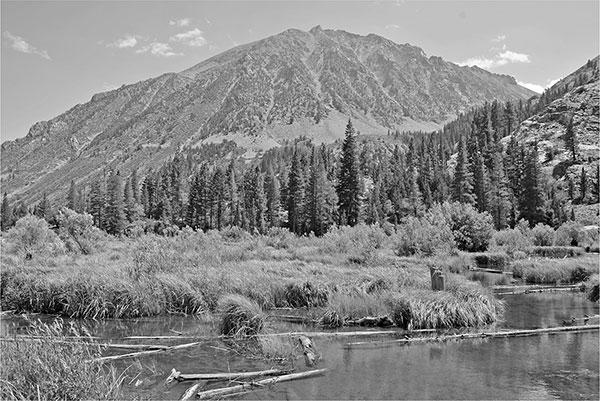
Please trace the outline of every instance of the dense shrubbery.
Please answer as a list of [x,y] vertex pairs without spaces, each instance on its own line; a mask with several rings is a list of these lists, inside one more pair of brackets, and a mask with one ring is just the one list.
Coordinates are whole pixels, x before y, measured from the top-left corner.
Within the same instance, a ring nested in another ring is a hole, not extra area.
[[531,228],[531,234],[533,245],[543,247],[548,246],[552,246],[554,242],[554,235],[555,233],[553,228],[549,226],[542,223],[538,223],[532,230]]
[[592,259],[577,259],[573,260],[555,259],[547,259],[542,261],[538,260],[519,260],[512,263],[511,268],[514,277],[521,278],[526,282],[532,284],[566,284],[580,282],[595,274],[598,270],[597,261]]
[[452,233],[444,220],[435,220],[431,214],[423,218],[408,217],[398,229],[397,238],[397,254],[401,256],[408,256],[412,255],[429,256],[447,253],[455,246]]
[[7,236],[8,240],[14,245],[14,250],[19,254],[24,255],[30,258],[37,254],[42,254],[56,256],[65,252],[65,245],[55,233],[48,227],[48,223],[44,220],[32,215],[27,215],[17,221],[16,225],[8,231]]
[[488,213],[479,213],[470,205],[456,202],[452,203],[445,202],[440,208],[438,213],[436,206],[432,210],[432,216],[441,213],[444,217],[454,237],[454,241],[459,249],[470,252],[480,252],[486,250],[494,231],[493,227],[492,218]]

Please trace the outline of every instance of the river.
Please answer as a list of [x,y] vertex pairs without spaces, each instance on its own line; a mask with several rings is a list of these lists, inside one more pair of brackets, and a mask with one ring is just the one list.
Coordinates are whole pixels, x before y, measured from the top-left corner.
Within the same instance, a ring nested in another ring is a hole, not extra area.
[[[599,331],[577,333],[550,334],[528,337],[463,340],[362,349],[344,347],[345,343],[356,339],[315,339],[316,346],[322,357],[316,368],[328,368],[329,372],[321,377],[279,384],[270,388],[245,394],[244,399],[545,399],[599,399],[600,362]],[[138,377],[126,383],[126,391],[146,399],[178,399],[190,383],[179,383],[166,387],[163,382],[173,367],[184,373],[200,373],[257,370],[280,366],[275,362],[267,363],[260,359],[249,359],[226,348],[218,339],[202,346],[172,353],[143,357],[133,370],[140,373]],[[599,314],[598,305],[587,301],[580,293],[555,293],[507,295],[500,296],[507,304],[504,322],[494,329],[530,329],[560,326],[572,318]],[[196,335],[214,335],[216,324],[188,317],[166,317],[160,318],[118,321],[89,322],[92,333],[105,338],[117,338],[129,335],[174,335],[179,332]],[[18,331],[19,322],[3,320],[2,333]],[[281,325],[280,330],[299,330],[298,325]],[[307,370],[301,358],[295,362],[297,370]],[[132,360],[120,361],[118,366],[131,365]]]

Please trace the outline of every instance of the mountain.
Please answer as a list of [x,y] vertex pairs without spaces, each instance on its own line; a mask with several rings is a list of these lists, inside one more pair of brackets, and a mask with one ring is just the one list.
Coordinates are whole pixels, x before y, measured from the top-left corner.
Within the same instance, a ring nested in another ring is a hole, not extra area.
[[[543,158],[545,168],[557,178],[563,178],[569,171],[573,177],[580,173],[581,167],[591,170],[591,166],[597,163],[600,158],[600,87],[599,56],[555,84],[541,97],[552,100],[536,114],[521,123],[514,135],[518,141],[526,143],[536,142]],[[572,128],[576,138],[578,156],[574,162],[570,152],[565,141],[565,135],[569,122],[572,118]]]
[[78,105],[51,120],[34,123],[26,137],[2,143],[1,177],[3,190],[29,204],[40,198],[42,193],[66,192],[71,180],[86,184],[107,170],[118,168],[124,173],[158,166],[182,149],[229,140],[248,150],[248,157],[303,134],[319,142],[332,142],[342,137],[348,117],[362,133],[382,134],[392,130],[435,130],[458,114],[485,101],[526,99],[535,94],[517,84],[511,76],[493,74],[476,67],[459,66],[434,56],[428,57],[420,48],[406,44],[401,45],[374,34],[363,36],[315,27],[308,32],[292,29],[262,40],[233,48],[179,73],[170,73],[95,95],[87,103]]

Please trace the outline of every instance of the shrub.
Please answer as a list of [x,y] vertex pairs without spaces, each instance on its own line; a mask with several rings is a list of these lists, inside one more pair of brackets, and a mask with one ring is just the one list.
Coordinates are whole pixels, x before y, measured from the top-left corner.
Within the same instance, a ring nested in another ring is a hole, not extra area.
[[553,258],[575,257],[584,254],[584,250],[580,247],[558,246],[537,246],[531,248],[531,254],[538,256]]
[[542,223],[538,223],[531,231],[532,241],[534,246],[552,246],[554,239],[554,232],[553,228],[549,226]]
[[505,253],[493,253],[489,252],[487,253],[482,253],[473,255],[473,259],[478,267],[484,268],[488,268],[500,270],[504,270],[509,263],[509,259]]
[[17,221],[15,226],[8,231],[7,236],[8,240],[14,244],[14,250],[20,254],[24,254],[45,253],[53,256],[64,253],[65,247],[63,243],[59,238],[48,226],[46,221],[33,215],[27,215]]
[[491,251],[498,251],[503,250],[508,254],[515,257],[516,252],[521,252],[528,253],[532,245],[530,237],[524,234],[522,230],[516,229],[507,229],[499,231],[493,233],[490,248]]
[[[64,327],[62,320],[58,319],[49,325],[33,321],[28,333],[36,337],[35,341],[12,338],[4,338],[0,345],[2,360],[2,369],[0,369],[0,398],[4,400],[70,400],[93,399],[97,400],[122,399],[121,386],[123,378],[116,375],[115,370],[98,362],[88,362],[101,356],[101,348],[88,337],[85,329],[78,329],[74,326]],[[73,336],[80,337],[74,341]]]
[[408,256],[412,255],[429,256],[436,254],[440,254],[449,253],[455,245],[453,236],[449,226],[443,221],[432,222],[427,218],[408,217],[402,225],[397,229],[397,242],[396,251],[399,256]]
[[59,226],[59,237],[65,244],[68,250],[72,252],[80,252],[86,255],[92,253],[96,247],[101,237],[100,230],[93,225],[93,217],[88,213],[80,214],[68,208],[62,208],[59,212],[56,219]]
[[579,282],[585,280],[597,272],[597,265],[595,261],[585,260],[575,260],[577,261],[558,259],[554,260],[550,259],[541,261],[537,260],[522,260],[513,262],[511,268],[514,277],[521,278],[526,282],[532,284],[566,284]]
[[263,330],[265,322],[265,316],[259,305],[255,302],[243,296],[235,294],[229,294],[220,299],[217,310],[223,314],[219,332],[224,335],[238,337],[254,336],[258,334]]
[[471,205],[456,202],[452,203],[445,202],[440,208],[440,213],[444,216],[451,231],[458,249],[470,252],[480,252],[486,250],[490,240],[494,231],[492,218],[490,214],[486,212],[482,213],[477,212]]
[[584,289],[587,294],[588,299],[593,302],[597,302],[600,298],[600,275],[597,273],[588,278],[584,285]]
[[591,242],[590,240],[588,231],[584,230],[582,225],[576,222],[569,221],[560,226],[557,230],[555,240],[555,245],[562,246],[585,246],[585,242]]
[[326,305],[329,297],[329,290],[324,284],[313,284],[308,281],[302,284],[290,283],[286,286],[285,297],[288,305],[294,308],[307,307],[320,307]]

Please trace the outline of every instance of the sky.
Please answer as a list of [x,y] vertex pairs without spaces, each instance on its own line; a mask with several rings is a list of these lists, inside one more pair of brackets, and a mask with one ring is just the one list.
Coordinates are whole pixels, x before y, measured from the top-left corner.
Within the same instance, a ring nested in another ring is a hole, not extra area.
[[307,30],[319,24],[324,29],[339,29],[362,35],[374,33],[401,44],[406,43],[421,47],[428,56],[434,55],[458,64],[477,65],[495,73],[513,75],[522,85],[539,92],[599,54],[599,0],[475,1],[410,1],[406,0],[372,1],[227,1],[11,1],[1,0],[1,77],[0,142],[25,136],[35,122],[50,119],[78,104],[88,102],[94,94],[171,72],[179,72],[232,47],[274,35],[291,28]]

